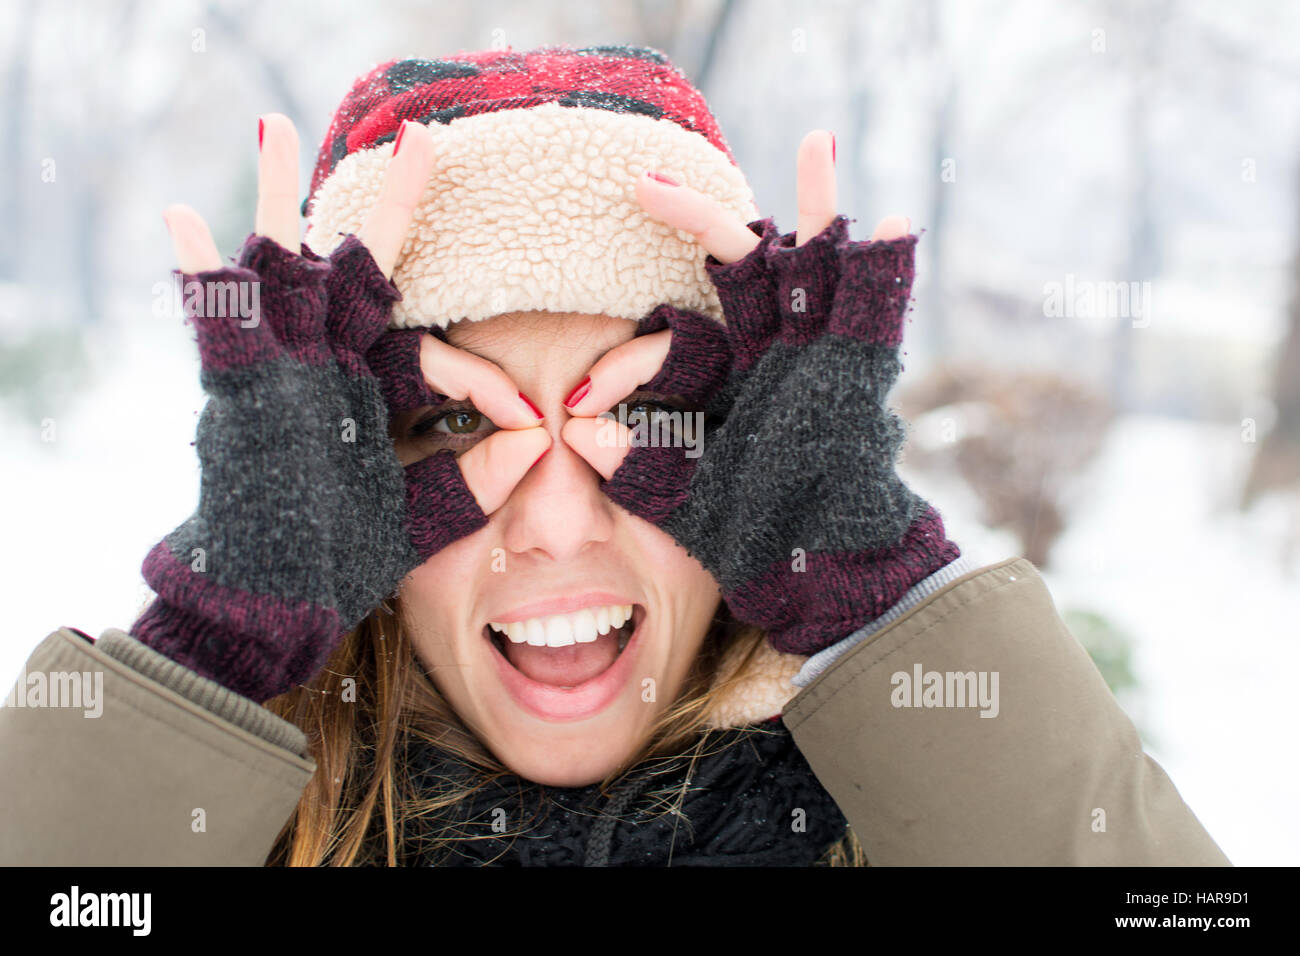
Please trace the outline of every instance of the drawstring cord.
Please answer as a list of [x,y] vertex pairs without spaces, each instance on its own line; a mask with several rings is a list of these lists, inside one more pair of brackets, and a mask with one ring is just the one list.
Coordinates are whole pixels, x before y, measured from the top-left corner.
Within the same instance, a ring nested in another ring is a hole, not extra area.
[[592,826],[584,856],[584,867],[607,867],[610,856],[614,831],[622,815],[635,800],[650,784],[654,775],[647,773],[629,781],[611,795],[604,810],[598,820]]

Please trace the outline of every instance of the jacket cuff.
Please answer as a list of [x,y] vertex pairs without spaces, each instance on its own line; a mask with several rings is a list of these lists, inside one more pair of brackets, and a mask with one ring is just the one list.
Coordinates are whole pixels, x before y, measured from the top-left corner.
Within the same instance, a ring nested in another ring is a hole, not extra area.
[[144,676],[184,697],[218,717],[275,745],[303,757],[309,757],[306,736],[297,726],[279,717],[258,703],[190,670],[118,629],[107,629],[94,646]]
[[809,657],[792,682],[798,687],[805,687],[856,646],[947,585],[976,570],[975,564],[964,554],[916,584],[904,594],[900,600],[882,615],[842,640]]

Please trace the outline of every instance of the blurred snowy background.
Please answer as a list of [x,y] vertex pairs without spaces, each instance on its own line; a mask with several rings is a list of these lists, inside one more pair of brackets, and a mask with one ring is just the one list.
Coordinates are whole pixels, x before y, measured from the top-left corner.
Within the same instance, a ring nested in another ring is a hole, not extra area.
[[284,111],[301,131],[303,188],[331,111],[357,74],[386,59],[487,48],[632,43],[660,47],[705,91],[766,215],[793,229],[795,147],[808,129],[836,132],[840,204],[864,239],[883,215],[904,213],[922,234],[906,365],[895,399],[913,426],[903,472],[942,511],[955,540],[982,562],[1024,553],[1039,565],[1057,603],[1191,807],[1235,864],[1300,863],[1300,772],[1295,765],[1300,636],[1300,12],[1290,3],[890,0],[847,2],[407,2],[117,2],[5,0],[0,10],[0,505],[1,677],[7,690],[35,645],[61,624],[91,632],[129,625],[149,596],[138,571],[145,552],[193,510],[199,478],[191,442],[201,402],[194,345],[179,315],[159,314],[156,291],[174,263],[160,211],[175,200],[198,208],[229,255],[252,227],[258,114]]

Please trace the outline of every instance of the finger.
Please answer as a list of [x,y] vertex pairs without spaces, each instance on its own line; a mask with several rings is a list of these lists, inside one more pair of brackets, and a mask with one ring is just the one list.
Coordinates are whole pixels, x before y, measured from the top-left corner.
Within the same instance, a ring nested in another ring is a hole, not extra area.
[[835,219],[837,206],[835,171],[833,153],[833,135],[827,131],[817,130],[806,135],[800,145],[797,156],[797,192],[798,212],[796,238],[796,247],[802,245],[822,232]]
[[597,418],[572,418],[562,427],[561,436],[565,443],[586,460],[606,481],[610,480],[630,451],[630,430],[616,420]]
[[298,183],[299,138],[296,130],[288,117],[278,113],[270,113],[260,119],[259,168],[258,195],[255,226],[256,234],[270,238],[284,248],[296,254],[300,252]]
[[636,196],[644,211],[652,218],[690,234],[721,263],[727,264],[741,260],[757,246],[760,240],[745,224],[711,197],[685,185],[674,186],[652,179],[649,171],[637,177],[635,186]]
[[871,241],[895,239],[910,234],[911,226],[911,219],[900,214],[882,219],[871,236]]
[[399,127],[392,160],[385,174],[378,198],[359,230],[358,237],[365,245],[386,278],[390,278],[409,230],[414,213],[427,187],[436,153],[432,132],[421,123],[407,120]]
[[173,204],[164,211],[163,216],[171,238],[176,259],[181,273],[191,275],[223,268],[224,264],[213,239],[209,227],[200,215],[190,207],[182,204]]
[[571,415],[590,417],[607,410],[642,384],[651,381],[663,365],[671,346],[671,330],[665,330],[638,337],[613,348],[602,356],[590,369],[586,380],[578,385],[566,400],[565,404]]
[[516,431],[499,431],[480,441],[458,458],[457,462],[467,485],[485,514],[490,514],[502,506],[518,483],[552,444],[552,438],[546,429],[539,426]]
[[523,395],[510,377],[494,363],[446,343],[433,335],[424,335],[420,343],[420,364],[426,380],[435,392],[459,400],[469,399],[476,409],[485,415],[497,426],[504,429],[533,429],[543,417]]

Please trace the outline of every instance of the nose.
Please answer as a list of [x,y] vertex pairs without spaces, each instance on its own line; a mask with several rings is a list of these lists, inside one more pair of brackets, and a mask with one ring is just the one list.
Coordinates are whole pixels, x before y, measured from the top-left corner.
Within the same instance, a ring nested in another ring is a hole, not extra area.
[[601,476],[561,438],[557,426],[552,433],[553,445],[519,483],[497,516],[502,525],[503,544],[512,555],[530,555],[557,562],[570,561],[583,556],[586,549],[609,541],[613,535],[616,506],[600,491]]

